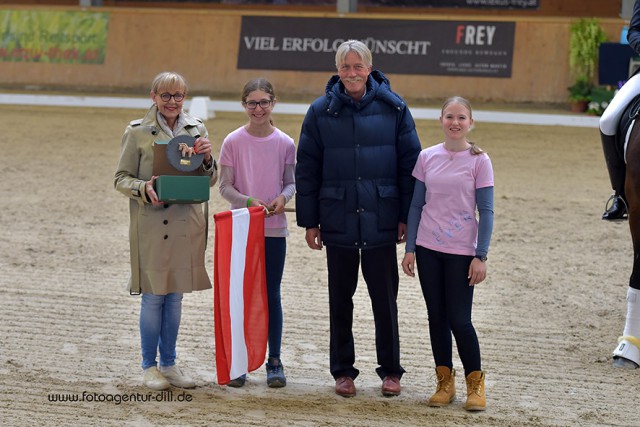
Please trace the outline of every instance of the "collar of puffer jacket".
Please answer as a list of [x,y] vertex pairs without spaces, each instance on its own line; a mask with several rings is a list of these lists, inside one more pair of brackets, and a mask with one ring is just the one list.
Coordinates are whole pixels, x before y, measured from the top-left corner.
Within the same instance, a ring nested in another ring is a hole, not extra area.
[[354,102],[350,96],[346,93],[339,76],[335,75],[330,78],[326,86],[325,92],[327,101],[326,108],[327,113],[335,116],[339,115],[341,109],[347,106],[351,106],[356,109],[361,109],[365,107],[376,99],[380,100],[399,110],[405,107],[405,103],[401,97],[392,91],[388,78],[380,70],[374,70],[369,74],[366,86],[366,92],[363,98],[358,102]]

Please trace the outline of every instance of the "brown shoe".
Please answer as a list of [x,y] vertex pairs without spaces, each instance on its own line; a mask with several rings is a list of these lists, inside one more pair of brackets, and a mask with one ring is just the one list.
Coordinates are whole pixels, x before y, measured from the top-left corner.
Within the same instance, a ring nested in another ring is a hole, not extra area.
[[439,407],[446,406],[454,400],[456,395],[455,380],[455,369],[444,366],[436,366],[437,391],[428,399],[428,405],[432,407]]
[[356,388],[353,379],[347,376],[343,376],[336,379],[335,389],[335,393],[343,397],[352,397],[356,395]]
[[400,379],[396,376],[386,376],[383,381],[381,389],[383,396],[397,396],[401,394],[401,390]]
[[485,375],[484,371],[473,371],[466,377],[467,389],[467,400],[465,404],[465,409],[469,411],[482,411],[486,410],[485,381]]

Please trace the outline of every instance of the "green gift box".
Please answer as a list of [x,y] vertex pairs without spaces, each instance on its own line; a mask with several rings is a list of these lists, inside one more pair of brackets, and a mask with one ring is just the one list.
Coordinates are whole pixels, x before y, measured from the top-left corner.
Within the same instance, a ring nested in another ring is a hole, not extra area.
[[210,190],[209,182],[210,176],[191,176],[169,175],[160,175],[155,182],[155,190],[160,200],[169,203],[201,203],[209,200]]

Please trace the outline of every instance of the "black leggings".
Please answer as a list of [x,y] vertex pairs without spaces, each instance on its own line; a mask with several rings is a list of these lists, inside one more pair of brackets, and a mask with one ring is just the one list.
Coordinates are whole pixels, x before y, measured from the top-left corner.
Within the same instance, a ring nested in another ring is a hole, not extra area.
[[468,270],[472,257],[468,256],[443,253],[416,246],[416,262],[420,281],[428,312],[429,328],[431,344],[436,366],[446,366],[452,369],[452,333],[455,338],[459,355],[465,371],[465,376],[474,371],[481,370],[481,360],[478,339],[471,318],[474,286],[469,286]]

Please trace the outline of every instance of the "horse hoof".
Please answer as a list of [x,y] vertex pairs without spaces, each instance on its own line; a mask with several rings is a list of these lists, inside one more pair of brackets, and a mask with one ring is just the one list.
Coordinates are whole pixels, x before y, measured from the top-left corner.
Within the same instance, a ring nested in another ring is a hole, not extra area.
[[613,362],[613,366],[617,368],[630,369],[635,369],[639,367],[640,366],[636,363],[628,359],[621,357],[614,357]]

